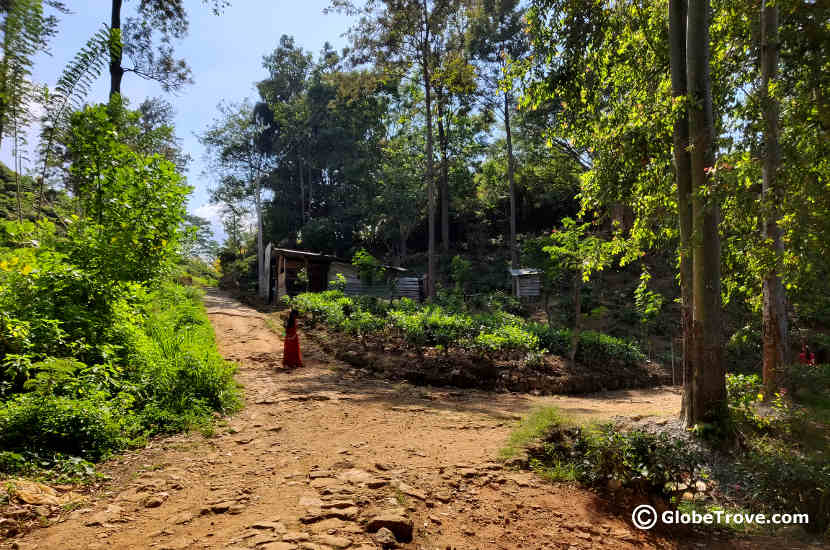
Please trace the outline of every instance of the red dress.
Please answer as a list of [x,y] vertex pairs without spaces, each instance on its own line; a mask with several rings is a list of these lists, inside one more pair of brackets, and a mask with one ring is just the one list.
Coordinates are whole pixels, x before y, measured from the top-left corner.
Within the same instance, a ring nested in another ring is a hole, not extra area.
[[291,368],[292,367],[301,367],[303,366],[298,336],[296,327],[286,328],[286,335],[284,341],[284,345],[283,366]]

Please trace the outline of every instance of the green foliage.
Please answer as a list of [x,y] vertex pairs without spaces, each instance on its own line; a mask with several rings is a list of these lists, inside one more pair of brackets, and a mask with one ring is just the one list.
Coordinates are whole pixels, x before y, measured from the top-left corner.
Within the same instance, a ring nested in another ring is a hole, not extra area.
[[[584,365],[594,367],[612,366],[616,365],[623,366],[635,365],[645,360],[645,356],[636,345],[630,342],[601,333],[593,331],[582,331],[579,336],[579,343],[577,350],[576,360]],[[571,331],[567,329],[560,329],[537,323],[529,323],[528,328],[538,339],[541,347],[554,354],[563,356],[567,354],[571,341]]]
[[[231,412],[240,406],[239,392],[233,379],[235,368],[216,352],[213,333],[196,290],[167,283],[131,306],[122,301],[117,306],[110,335],[117,335],[120,346],[108,348],[109,362],[88,366],[70,357],[47,357],[41,361],[32,361],[30,356],[6,355],[6,389],[20,390],[19,380],[24,379],[21,392],[12,394],[0,407],[0,446],[17,453],[41,453],[48,462],[52,454],[59,453],[96,460],[154,434],[175,432],[209,422],[212,411]],[[125,307],[130,315],[122,315]]]
[[[570,330],[558,329],[537,323],[528,323],[518,316],[495,307],[491,312],[472,315],[447,309],[437,304],[419,305],[404,297],[392,304],[370,297],[346,297],[338,289],[320,293],[304,293],[288,299],[288,303],[302,313],[311,315],[311,324],[321,322],[337,330],[365,336],[375,334],[387,336],[393,334],[401,337],[406,344],[420,351],[427,347],[454,348],[476,350],[488,355],[521,352],[538,363],[540,353],[566,354],[570,344]],[[646,358],[634,344],[598,332],[586,331],[580,334],[580,350],[576,359],[588,366],[630,366],[641,362]]]
[[564,418],[554,407],[546,407],[528,415],[512,433],[505,448],[501,452],[502,458],[510,458],[526,447],[531,468],[554,480],[577,480],[592,486],[605,487],[611,479],[623,486],[632,488],[643,494],[672,496],[674,484],[691,483],[702,474],[700,467],[702,456],[683,440],[670,438],[666,434],[656,435],[640,431],[620,432],[611,424],[584,427]]
[[99,397],[84,399],[50,395],[30,394],[20,394],[0,405],[0,444],[5,449],[41,451],[45,450],[85,457],[97,460],[111,452],[125,448],[130,443],[127,435],[136,431],[135,419],[118,407],[118,403]]
[[795,454],[789,445],[759,440],[739,462],[738,467],[744,480],[747,496],[758,510],[772,514],[785,510],[789,513],[805,513],[809,515],[809,523],[803,527],[811,533],[824,534],[830,525],[830,468],[824,456],[806,457]]
[[505,447],[500,450],[501,458],[512,458],[534,441],[543,437],[555,428],[573,425],[554,407],[541,407],[522,418],[518,426],[511,433]]
[[637,310],[640,315],[640,319],[643,325],[651,325],[659,314],[663,304],[663,299],[662,295],[648,288],[648,284],[651,279],[651,275],[648,270],[644,269],[641,274],[640,279],[640,283],[635,290],[634,297]]
[[[84,216],[70,225],[71,247],[68,255],[75,264],[109,282],[141,282],[150,281],[168,272],[177,251],[181,227],[185,214],[185,199],[190,190],[172,162],[157,154],[144,155],[131,148],[120,134],[134,132],[140,115],[126,110],[118,103],[87,108],[71,116],[71,136],[67,152],[74,160],[70,169],[70,180]],[[111,258],[119,258],[119,262],[112,262]]]
[[457,255],[452,257],[450,270],[451,272],[451,278],[455,286],[456,292],[463,293],[471,278],[472,270],[472,262]]
[[385,270],[379,260],[373,256],[365,249],[361,248],[354,253],[352,260],[352,264],[358,271],[361,281],[367,284],[385,281]]
[[345,277],[342,273],[337,273],[332,281],[329,281],[328,288],[332,290],[341,292],[345,291],[347,281]]

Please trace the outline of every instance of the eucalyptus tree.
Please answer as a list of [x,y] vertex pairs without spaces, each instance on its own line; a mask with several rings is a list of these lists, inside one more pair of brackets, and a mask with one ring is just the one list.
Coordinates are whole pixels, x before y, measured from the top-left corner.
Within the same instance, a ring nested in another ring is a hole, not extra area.
[[[511,120],[512,115],[516,108],[516,73],[510,70],[510,63],[525,58],[529,49],[529,43],[523,29],[524,9],[519,6],[519,0],[479,0],[474,3],[471,30],[471,50],[480,70],[478,75],[482,83],[482,88],[496,93],[492,95],[488,93],[483,95],[487,107],[498,113],[504,125],[507,160],[507,178],[509,186],[510,203],[509,242],[511,265],[514,269],[519,267],[519,255],[516,222],[517,215],[515,174],[516,170]],[[496,105],[496,98],[501,95],[501,105]]]
[[475,103],[475,95],[477,91],[475,72],[468,46],[471,11],[467,2],[459,2],[457,6],[447,14],[447,20],[440,32],[435,51],[438,63],[433,73],[433,83],[436,107],[435,111],[439,153],[438,195],[440,199],[440,218],[442,251],[448,254],[450,246],[450,206],[451,198],[450,185],[451,143],[454,135],[464,131],[465,122],[469,122]]
[[439,64],[437,48],[441,40],[441,31],[448,17],[457,6],[455,0],[369,0],[360,9],[349,0],[332,0],[331,8],[359,17],[358,23],[350,29],[349,34],[352,40],[352,62],[358,65],[372,63],[387,78],[399,80],[414,71],[418,74],[423,89],[425,126],[425,169],[424,178],[428,196],[428,254],[427,295],[434,298],[436,287],[436,196],[434,150],[433,109],[434,75]]
[[[272,167],[272,157],[269,151],[262,146],[262,136],[267,127],[261,119],[255,116],[255,107],[248,99],[237,104],[220,104],[218,108],[220,114],[198,138],[205,147],[211,171],[221,176],[220,187],[233,186],[238,188],[235,194],[240,194],[252,202],[255,208],[257,229],[257,255],[259,294],[264,297],[268,295],[268,271],[270,263],[265,256],[263,228],[263,180]],[[233,190],[221,191],[213,195],[234,194]]]
[[[720,243],[718,229],[718,207],[723,195],[714,161],[715,149],[724,121],[713,116],[713,100],[721,114],[736,95],[727,77],[731,68],[719,49],[717,67],[721,75],[714,100],[710,72],[708,4],[673,2],[667,27],[664,2],[585,3],[566,0],[535,0],[527,11],[533,51],[528,64],[529,87],[525,108],[550,111],[554,122],[550,137],[565,139],[589,160],[581,185],[582,210],[604,217],[614,204],[626,204],[635,214],[633,228],[619,227],[619,237],[630,242],[621,262],[637,261],[643,249],[677,242],[680,233],[681,280],[686,319],[693,332],[687,343],[687,365],[692,369],[686,379],[684,417],[689,425],[721,417],[725,396],[721,325]],[[689,134],[686,138],[684,117],[688,120]],[[680,185],[674,186],[673,170]]]

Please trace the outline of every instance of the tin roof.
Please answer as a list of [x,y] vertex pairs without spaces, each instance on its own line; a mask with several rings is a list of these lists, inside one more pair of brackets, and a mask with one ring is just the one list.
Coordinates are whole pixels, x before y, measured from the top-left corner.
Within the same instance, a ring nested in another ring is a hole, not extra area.
[[533,268],[520,268],[516,269],[512,268],[508,268],[508,270],[512,276],[522,276],[537,275],[541,274],[541,270]]

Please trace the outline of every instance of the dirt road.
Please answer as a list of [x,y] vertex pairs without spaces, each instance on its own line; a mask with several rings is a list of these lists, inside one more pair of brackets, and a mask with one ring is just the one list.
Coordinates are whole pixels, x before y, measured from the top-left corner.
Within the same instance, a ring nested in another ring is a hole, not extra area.
[[[398,545],[410,549],[548,549],[677,547],[676,543],[639,531],[605,510],[605,503],[590,492],[565,485],[550,485],[527,473],[508,471],[493,461],[519,416],[538,404],[549,403],[578,416],[608,417],[620,414],[673,414],[679,405],[679,395],[673,390],[627,391],[580,398],[548,397],[423,388],[362,377],[325,356],[304,338],[305,367],[288,373],[279,369],[282,341],[268,326],[263,315],[214,291],[205,298],[221,352],[240,364],[238,379],[244,386],[246,407],[222,424],[211,438],[194,433],[156,440],[145,449],[117,457],[102,467],[114,479],[83,508],[69,512],[59,522],[14,541],[18,548],[95,549],[228,549],[257,548],[262,550],[382,548],[377,537],[413,538]],[[682,546],[700,547],[702,541],[686,539]]]

